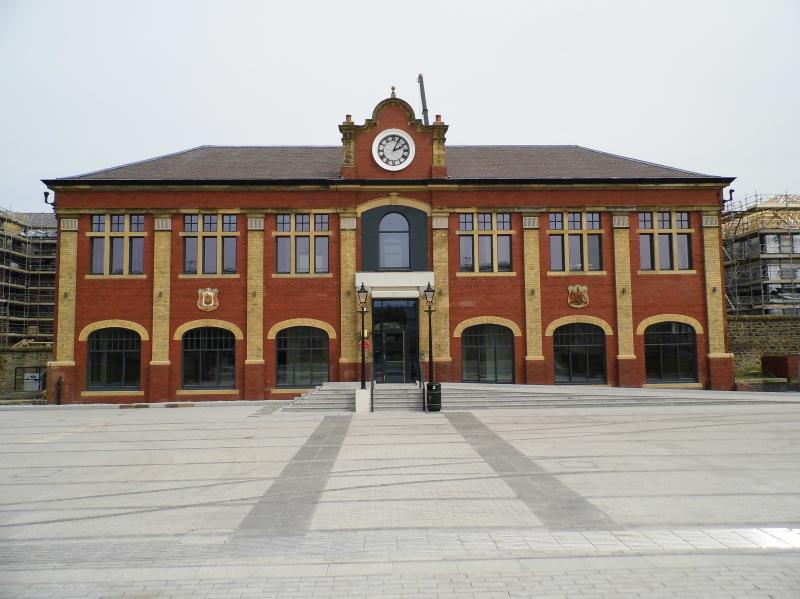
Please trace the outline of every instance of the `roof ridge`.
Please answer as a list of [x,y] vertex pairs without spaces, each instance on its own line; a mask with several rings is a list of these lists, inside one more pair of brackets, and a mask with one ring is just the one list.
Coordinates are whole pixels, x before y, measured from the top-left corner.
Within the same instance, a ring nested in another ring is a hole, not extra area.
[[102,169],[81,174],[68,177],[64,177],[64,179],[76,179],[111,171],[126,167],[137,165],[183,154],[203,148],[209,147],[207,144],[198,146],[157,156],[149,158]]
[[658,163],[652,162],[630,157],[603,151],[578,145],[577,147],[583,150],[616,158],[647,165],[667,169],[673,171],[704,177],[716,177],[716,176],[678,168]]

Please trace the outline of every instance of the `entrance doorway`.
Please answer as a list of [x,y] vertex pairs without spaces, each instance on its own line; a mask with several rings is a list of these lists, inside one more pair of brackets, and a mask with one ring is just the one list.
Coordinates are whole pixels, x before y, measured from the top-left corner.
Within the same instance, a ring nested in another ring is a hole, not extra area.
[[380,300],[376,298],[373,302],[373,370],[376,383],[400,383],[413,382],[419,378],[419,339],[418,299]]

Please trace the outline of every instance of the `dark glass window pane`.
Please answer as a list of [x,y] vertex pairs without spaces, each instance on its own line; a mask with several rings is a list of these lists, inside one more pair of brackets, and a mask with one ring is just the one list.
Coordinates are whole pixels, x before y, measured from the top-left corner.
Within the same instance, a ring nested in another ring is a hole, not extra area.
[[658,228],[663,229],[669,229],[671,225],[671,213],[667,212],[657,212],[658,222]]
[[276,338],[276,351],[277,381],[278,386],[295,387],[309,387],[321,384],[328,380],[328,338],[325,332],[312,327],[293,327],[279,332]]
[[310,214],[295,214],[295,231],[300,232],[308,232],[310,229]]
[[276,237],[276,251],[277,255],[276,260],[276,271],[279,273],[290,273],[291,269],[291,256],[290,254],[291,250],[290,245],[291,241],[291,237]]
[[144,215],[130,215],[130,232],[144,232]]
[[144,237],[130,237],[129,256],[129,270],[130,274],[144,274]]
[[237,231],[238,219],[238,215],[232,214],[234,215],[228,214],[222,216],[223,222],[223,232],[233,232]]
[[384,232],[405,232],[409,230],[408,222],[405,217],[398,213],[389,213],[382,218],[379,227],[379,231]]
[[276,218],[277,223],[276,225],[277,231],[282,232],[289,232],[291,229],[291,218],[289,214],[278,214]]
[[563,235],[551,235],[549,240],[550,250],[550,271],[564,271],[565,268],[564,263],[564,258]]
[[603,269],[602,256],[602,235],[587,235],[588,265],[588,271],[599,271]]
[[473,230],[473,214],[459,214],[459,230],[465,231],[469,231]]
[[662,270],[670,270],[673,268],[672,239],[672,234],[658,234],[659,258],[659,268]]
[[208,215],[203,215],[203,231],[208,232],[217,232],[217,227],[218,219],[217,215],[210,215],[206,214]]
[[236,254],[237,248],[237,237],[222,237],[222,253],[223,273],[235,273],[237,268],[237,258]]
[[139,388],[140,356],[140,339],[138,334],[131,330],[119,328],[109,328],[96,331],[89,336],[87,347],[88,357],[87,364],[88,368],[87,379],[88,388],[112,389],[133,388]]
[[315,214],[315,226],[314,224],[315,231],[329,231],[329,214]]
[[676,228],[682,229],[686,229],[690,227],[689,220],[689,212],[678,212],[675,216],[675,224]]
[[653,234],[639,234],[640,256],[640,270],[654,270],[653,255]]
[[461,336],[462,349],[462,380],[466,382],[499,383],[513,383],[514,379],[513,348],[514,339],[511,331],[504,327],[497,325],[479,325],[467,328]]
[[104,274],[104,257],[105,239],[101,237],[93,237],[91,240],[91,274]]
[[381,232],[379,243],[379,263],[381,268],[408,268],[409,264],[409,233],[397,233]]
[[314,241],[315,249],[315,273],[325,273],[329,272],[329,257],[328,236],[317,236]]
[[563,215],[560,213],[549,213],[549,228],[552,230],[563,230]]
[[123,274],[124,270],[124,237],[112,237],[110,240],[110,257],[109,270],[110,274],[119,275]]
[[498,230],[511,230],[511,215],[507,213],[497,213],[496,216],[496,226]]
[[696,339],[693,328],[686,324],[675,322],[664,322],[649,326],[646,330],[644,337],[647,381],[652,382],[675,381],[697,381]]
[[652,213],[648,212],[643,212],[638,214],[639,224],[639,229],[652,229]]
[[295,238],[295,273],[309,273],[310,263],[310,251],[309,242],[310,238],[307,236],[299,236]]
[[198,254],[197,237],[184,237],[184,264],[183,269],[185,273],[197,274],[197,264]]
[[184,232],[198,232],[198,215],[184,215]]
[[105,228],[105,215],[92,215],[92,225],[91,230],[94,232],[104,232]]
[[601,228],[601,222],[600,213],[595,212],[586,213],[586,228],[592,230],[596,230]]
[[125,215],[111,215],[111,232],[124,232],[125,228]]
[[460,271],[474,271],[473,242],[473,235],[463,235],[459,237],[460,253]]
[[479,271],[484,272],[489,272],[493,271],[492,239],[492,235],[480,235],[478,238],[478,247]]
[[581,224],[581,220],[582,214],[578,212],[572,212],[568,214],[568,228],[572,230],[579,230],[582,228]]
[[570,383],[605,382],[605,336],[602,329],[594,325],[580,324],[565,325],[555,330],[553,337],[556,382],[563,383]]
[[128,388],[139,387],[140,375],[140,353],[137,351],[133,352],[126,352],[125,355],[123,386]]
[[582,235],[569,235],[569,271],[579,271],[583,270],[583,239]]
[[678,268],[682,270],[688,270],[692,268],[691,238],[691,234],[677,234],[678,252]]
[[492,230],[492,213],[478,213],[478,230]]
[[182,361],[183,387],[212,388],[235,388],[235,340],[232,333],[224,329],[212,327],[203,327],[188,331],[184,334],[182,342],[183,354]]
[[203,274],[217,274],[217,237],[203,237]]
[[512,272],[511,242],[511,235],[497,235],[497,242],[498,264],[498,271],[503,272]]

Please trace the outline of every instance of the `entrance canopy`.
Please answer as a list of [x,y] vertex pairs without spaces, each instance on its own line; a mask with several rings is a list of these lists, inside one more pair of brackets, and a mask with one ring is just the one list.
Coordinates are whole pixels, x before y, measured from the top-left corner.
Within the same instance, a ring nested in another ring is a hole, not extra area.
[[429,283],[435,288],[434,272],[414,271],[412,272],[356,272],[356,289],[360,288],[362,282],[369,291],[372,297],[378,299],[389,299],[418,298],[422,296],[422,292]]

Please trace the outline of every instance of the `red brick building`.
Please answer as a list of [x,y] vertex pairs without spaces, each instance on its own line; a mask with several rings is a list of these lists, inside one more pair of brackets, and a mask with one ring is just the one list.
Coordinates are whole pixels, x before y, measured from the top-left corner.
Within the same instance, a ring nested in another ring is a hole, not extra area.
[[342,145],[331,147],[203,147],[83,175],[44,181],[55,193],[59,232],[56,355],[50,366],[50,397],[66,402],[174,400],[194,396],[240,399],[282,398],[323,382],[358,380],[360,326],[356,288],[363,283],[370,293],[365,334],[368,339],[368,368],[378,382],[414,380],[427,365],[428,327],[421,290],[429,283],[434,287],[433,352],[437,380],[536,384],[589,383],[625,386],[670,385],[731,389],[734,363],[726,348],[719,229],[722,191],[733,179],[689,172],[574,146],[446,146],[447,125],[438,117],[425,126],[407,103],[393,96],[377,104],[372,117],[359,126],[348,116],[340,126]]

